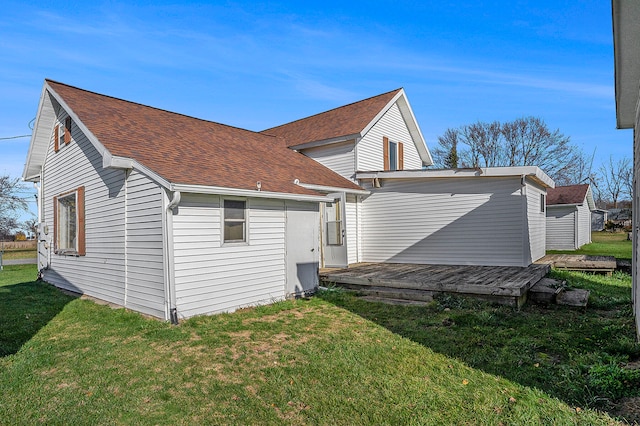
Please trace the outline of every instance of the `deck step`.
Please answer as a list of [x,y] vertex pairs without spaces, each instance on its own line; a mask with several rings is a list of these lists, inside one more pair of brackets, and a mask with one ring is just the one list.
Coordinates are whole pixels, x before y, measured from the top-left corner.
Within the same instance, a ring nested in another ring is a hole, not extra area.
[[382,287],[357,285],[353,284],[341,284],[340,287],[355,291],[361,295],[368,297],[375,297],[398,300],[403,300],[423,302],[428,303],[433,300],[434,292],[421,290],[409,289],[402,289]]

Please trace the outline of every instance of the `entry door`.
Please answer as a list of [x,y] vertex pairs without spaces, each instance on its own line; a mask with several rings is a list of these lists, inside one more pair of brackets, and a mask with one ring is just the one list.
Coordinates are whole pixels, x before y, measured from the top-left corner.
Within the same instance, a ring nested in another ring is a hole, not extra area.
[[319,235],[318,224],[320,220],[319,207],[317,203],[306,203],[291,201],[286,201],[286,254],[287,276],[286,292],[287,297],[304,294],[315,290],[318,286],[319,258]]
[[323,255],[323,261],[324,267],[344,267],[348,266],[346,238],[346,229],[345,222],[346,218],[345,211],[345,193],[334,193],[327,196],[334,198],[334,202],[327,202],[323,203],[323,226],[322,233]]

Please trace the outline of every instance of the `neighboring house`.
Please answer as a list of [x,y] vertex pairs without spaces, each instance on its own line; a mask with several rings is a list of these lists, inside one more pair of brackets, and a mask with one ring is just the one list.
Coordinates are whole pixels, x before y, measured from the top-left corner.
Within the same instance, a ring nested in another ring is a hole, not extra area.
[[[640,84],[640,23],[640,3],[635,1],[621,0],[612,0],[614,54],[616,111],[617,127],[621,129],[634,129],[634,150],[634,181],[632,207],[633,211],[639,212],[640,176],[640,95],[638,88]],[[633,276],[633,299],[637,333],[640,338],[640,288],[638,281],[640,264],[638,260],[638,251],[639,245],[638,230],[640,226],[640,219],[637,214],[633,216],[633,238],[632,272]]]
[[545,254],[544,198],[553,181],[536,167],[443,170],[422,170],[433,162],[404,92],[400,89],[258,133],[173,113],[45,80],[23,178],[39,184],[39,266],[44,279],[57,286],[99,298],[149,315],[174,321],[195,315],[229,311],[311,292],[318,287],[318,266],[343,266],[357,262],[398,262],[526,266]]
[[610,221],[614,224],[619,227],[631,227],[632,219],[632,212],[630,208],[612,208],[608,210],[608,221]]
[[575,250],[591,242],[591,211],[595,209],[595,205],[589,184],[575,185],[556,187],[548,190],[546,204],[546,250]]
[[603,209],[596,209],[591,212],[591,231],[601,231],[605,229],[605,225],[608,220],[608,211]]

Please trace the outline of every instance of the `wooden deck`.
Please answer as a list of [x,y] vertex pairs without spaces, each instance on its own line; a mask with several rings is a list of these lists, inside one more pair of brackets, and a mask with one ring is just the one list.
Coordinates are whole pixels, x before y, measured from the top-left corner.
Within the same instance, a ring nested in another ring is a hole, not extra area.
[[611,256],[600,256],[571,254],[551,254],[545,256],[534,263],[541,264],[548,264],[556,269],[560,269],[587,272],[601,272],[610,276],[617,267],[617,262],[615,257]]
[[528,290],[549,272],[550,264],[535,264],[528,267],[472,266],[458,265],[430,265],[383,263],[362,263],[353,265],[346,269],[320,270],[320,280],[325,285],[333,284],[369,295],[402,299],[430,301],[436,293],[449,293],[470,296],[519,307],[525,302]]

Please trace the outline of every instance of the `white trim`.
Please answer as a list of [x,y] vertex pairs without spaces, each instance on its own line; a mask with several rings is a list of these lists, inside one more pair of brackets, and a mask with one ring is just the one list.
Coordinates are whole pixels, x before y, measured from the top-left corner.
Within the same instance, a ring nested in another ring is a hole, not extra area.
[[[221,212],[220,217],[221,222],[220,227],[221,231],[220,246],[246,246],[250,245],[249,236],[249,227],[250,205],[249,198],[245,197],[227,196],[221,196],[219,199],[220,208]],[[234,201],[239,201],[244,202],[244,225],[243,240],[231,240],[227,241],[225,238],[225,200]]]
[[337,192],[342,192],[350,194],[361,195],[370,195],[370,191],[366,190],[358,190],[336,187],[320,185],[302,183],[298,181],[294,181],[295,184],[304,188],[317,191],[330,193]]
[[168,188],[172,191],[179,191],[188,193],[224,195],[241,197],[281,199],[290,200],[316,202],[326,202],[333,200],[329,197],[318,195],[312,195],[272,192],[231,188],[225,187],[209,186],[186,184],[170,184]]
[[356,172],[356,179],[400,179],[423,178],[458,178],[481,177],[506,177],[511,176],[518,177],[525,176],[531,178],[538,183],[546,187],[552,188],[555,187],[554,181],[540,169],[535,166],[519,166],[517,167],[498,167],[467,169],[416,170],[388,171]]
[[288,148],[298,151],[301,150],[327,145],[344,142],[348,142],[356,139],[361,137],[361,133],[354,134],[326,139],[318,141],[314,141],[301,144],[288,146]]

